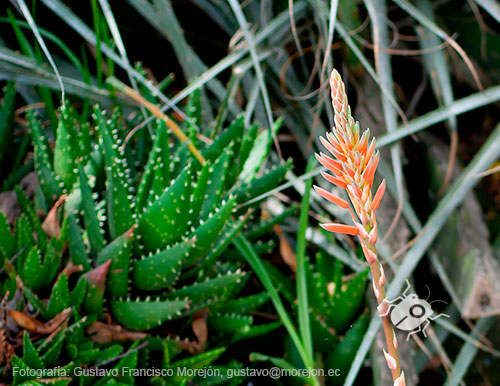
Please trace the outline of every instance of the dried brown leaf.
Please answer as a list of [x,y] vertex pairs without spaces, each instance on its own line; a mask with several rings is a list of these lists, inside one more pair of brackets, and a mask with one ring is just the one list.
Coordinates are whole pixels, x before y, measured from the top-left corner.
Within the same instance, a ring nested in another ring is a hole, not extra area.
[[74,265],[71,260],[69,260],[66,266],[61,272],[59,276],[63,274],[64,274],[69,278],[71,274],[83,271],[83,265]]
[[292,247],[291,247],[279,225],[275,225],[273,228],[280,240],[280,253],[282,257],[284,262],[291,268],[293,272],[296,272],[296,265],[297,265],[295,253]]
[[193,331],[196,336],[198,340],[198,352],[202,352],[205,350],[207,341],[208,335],[207,321],[208,309],[204,309],[206,310],[201,310],[195,313],[193,320],[191,324]]
[[67,197],[67,195],[61,195],[50,210],[46,218],[42,224],[43,229],[49,236],[58,238],[60,234],[61,229],[59,221],[57,217],[57,213],[63,204]]
[[49,334],[55,331],[68,317],[72,309],[68,308],[57,315],[52,319],[45,323],[41,322],[35,318],[29,315],[19,311],[15,310],[7,310],[10,317],[16,324],[30,333],[40,334],[41,335]]
[[97,343],[108,343],[113,341],[124,340],[136,340],[146,338],[148,334],[140,332],[134,332],[127,330],[123,328],[119,325],[114,325],[96,321],[86,328],[87,333],[90,335],[92,340]]

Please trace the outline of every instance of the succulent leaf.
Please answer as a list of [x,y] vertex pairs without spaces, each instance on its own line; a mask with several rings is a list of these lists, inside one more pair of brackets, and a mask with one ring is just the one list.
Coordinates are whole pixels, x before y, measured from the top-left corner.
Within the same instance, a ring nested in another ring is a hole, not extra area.
[[51,295],[47,306],[47,310],[45,316],[46,318],[50,319],[70,306],[70,299],[68,279],[67,275],[63,273],[56,282],[53,287]]
[[70,253],[71,258],[74,265],[82,265],[85,271],[89,271],[91,268],[91,264],[87,252],[86,247],[83,240],[81,228],[77,223],[76,219],[73,213],[68,213],[68,229],[69,233],[68,242],[68,246]]
[[165,294],[166,299],[188,299],[192,302],[191,306],[213,303],[227,299],[230,296],[234,294],[235,290],[238,290],[242,281],[246,279],[248,275],[244,272],[234,272],[236,273],[231,273],[201,282],[195,283]]
[[208,318],[207,321],[210,327],[219,334],[233,334],[237,332],[246,331],[250,329],[250,327],[253,323],[253,317],[234,313],[230,314],[226,313],[211,313]]
[[31,135],[34,145],[35,170],[37,174],[40,185],[47,201],[51,202],[54,197],[59,197],[63,192],[64,187],[60,178],[55,174],[50,160],[49,147],[46,142],[46,138],[40,125],[33,112],[29,109],[28,114],[28,120],[31,131]]
[[128,292],[128,277],[130,262],[132,254],[132,241],[134,234],[134,225],[127,231],[112,242],[102,249],[97,258],[96,264],[101,265],[108,261],[111,261],[108,274],[107,287],[112,296],[126,296]]
[[221,133],[218,137],[203,153],[205,159],[212,162],[216,160],[229,145],[231,142],[237,138],[241,138],[244,128],[244,116],[239,116],[232,122],[228,128]]
[[226,173],[229,167],[230,149],[224,149],[222,153],[215,161],[212,167],[210,167],[210,174],[205,191],[205,195],[199,217],[203,222],[207,217],[217,206],[222,195],[225,181]]
[[77,178],[76,172],[75,174],[77,157],[77,149],[75,146],[75,141],[77,134],[75,129],[74,131],[74,122],[71,121],[66,110],[63,108],[61,111],[61,117],[58,124],[54,152],[54,171],[61,179],[67,189],[71,189]]
[[189,302],[185,300],[142,301],[139,300],[135,301],[119,299],[112,299],[110,303],[113,314],[120,323],[128,328],[135,330],[147,330],[157,326],[177,315],[187,307]]
[[227,202],[222,201],[220,209],[215,209],[215,212],[210,214],[207,221],[200,224],[200,226],[191,232],[189,237],[195,237],[196,241],[195,245],[190,254],[186,262],[186,266],[194,264],[209,251],[211,247],[221,233],[224,226],[228,220],[235,207],[236,201],[235,197],[230,197]]
[[105,243],[103,235],[103,231],[99,224],[95,203],[92,195],[92,191],[89,185],[88,179],[82,166],[79,163],[78,168],[78,172],[82,201],[83,218],[89,241],[90,246],[90,250],[93,255],[97,255],[101,250]]
[[139,218],[139,226],[138,231],[141,235],[144,242],[145,247],[149,250],[161,249],[180,238],[187,228],[188,224],[188,218],[191,177],[191,172],[189,164],[181,174],[146,210]]
[[9,82],[7,85],[5,90],[2,104],[0,108],[0,166],[4,165],[3,164],[4,158],[8,150],[8,147],[11,142],[13,136],[14,122],[14,106],[16,94],[17,92],[15,83]]
[[190,239],[168,248],[149,257],[134,262],[133,271],[135,286],[139,289],[147,291],[152,291],[170,287],[174,284],[180,274],[180,270],[184,263],[184,261],[195,242],[195,239]]

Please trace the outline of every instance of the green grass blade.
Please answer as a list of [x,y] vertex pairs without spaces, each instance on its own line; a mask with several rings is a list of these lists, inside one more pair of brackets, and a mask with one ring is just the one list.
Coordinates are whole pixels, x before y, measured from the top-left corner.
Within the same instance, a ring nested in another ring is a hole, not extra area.
[[478,75],[475,69],[473,64],[468,56],[462,48],[457,44],[455,40],[451,37],[442,29],[438,26],[430,19],[420,11],[412,4],[406,0],[394,0],[394,2],[407,12],[411,16],[420,23],[431,31],[450,44],[460,56],[464,61],[472,75],[479,89],[482,89],[482,85]]
[[[14,80],[19,83],[34,86],[41,86],[57,90],[61,89],[55,75],[47,70],[33,59],[10,50],[6,48],[0,47],[0,79],[5,80]],[[61,79],[67,93],[77,95],[83,98],[89,98],[109,104],[109,92],[87,84],[79,80],[62,76]],[[119,98],[125,105],[130,105],[130,100],[123,98]]]
[[[179,92],[171,101],[171,105],[165,105],[160,109],[164,112],[181,101],[189,95],[195,90],[202,87],[223,71],[230,67],[248,54],[248,47],[243,47],[228,55],[198,77],[192,80],[189,85]],[[254,40],[255,44],[258,45],[270,37],[286,25],[290,19],[288,10],[285,10],[272,20],[255,35]],[[304,12],[306,9],[306,4],[303,0],[294,4],[294,12],[297,21],[304,17]],[[141,126],[149,123],[150,118],[141,124]],[[56,1],[54,0],[41,0],[44,1]]]
[[[266,111],[267,119],[270,132],[274,122],[273,117],[269,96],[264,78],[264,76],[257,52],[256,46],[257,44],[248,27],[248,23],[241,7],[237,0],[229,0],[229,3],[234,13],[247,42],[257,78]],[[276,145],[279,153],[279,147],[277,144],[277,138],[273,135]]]
[[251,244],[250,244],[243,234],[238,235],[233,242],[233,243],[238,250],[244,257],[252,268],[255,273],[268,292],[282,322],[285,327],[286,328],[304,363],[308,368],[312,368],[312,364],[309,359],[306,353],[302,342],[282,302],[278,292],[265,268],[259,258],[254,251]]
[[[393,85],[394,83],[392,73],[391,60],[389,54],[384,50],[390,46],[386,21],[387,9],[385,0],[365,0],[365,4],[371,19],[373,40],[376,48],[374,52],[377,71],[378,76],[382,86],[386,89],[388,94],[382,94],[382,103],[384,118],[389,133],[393,132],[397,130],[397,116],[396,111],[389,100],[395,100],[395,95]],[[397,188],[398,204],[398,214],[402,205],[404,197],[403,175],[401,155],[401,149],[399,144],[393,144],[390,149],[392,165]]]
[[337,21],[336,28],[342,38],[370,76],[380,88],[384,96],[385,95],[401,117],[404,118],[403,112],[389,91],[381,82],[375,71],[361,50],[351,37],[349,32],[341,22]]
[[[125,47],[117,24],[114,16],[111,10],[108,0],[99,0],[100,5],[107,22],[115,43],[122,59],[129,67],[131,67]],[[128,70],[127,73],[131,84],[133,88],[136,92],[140,92],[139,91],[136,80],[134,77],[132,72]],[[147,117],[145,108],[141,105],[140,108],[143,118]]]
[[493,17],[496,21],[500,23],[500,7],[498,3],[498,1],[492,0],[473,0]]
[[460,99],[455,100],[452,104],[442,107],[426,114],[409,122],[392,133],[388,133],[377,138],[377,148],[385,146],[419,131],[426,129],[435,124],[443,121],[449,118],[498,101],[500,100],[500,85],[489,88]]
[[29,25],[38,43],[42,49],[50,64],[55,74],[60,87],[62,105],[65,106],[65,90],[60,73],[49,51],[46,46],[44,41],[40,33],[36,24],[33,19],[29,10],[28,9],[24,0],[16,0],[16,1],[20,8],[22,13]]
[[[305,193],[302,200],[299,221],[299,227],[297,235],[296,256],[297,269],[296,274],[296,279],[298,306],[298,311],[299,327],[305,351],[312,363],[313,361],[313,346],[310,327],[309,312],[308,298],[305,265],[306,251],[306,232],[308,225],[309,208],[310,194],[312,186],[312,178],[306,181]],[[306,170],[311,170],[315,164],[315,159],[314,157],[309,160]]]
[[[85,71],[82,63],[69,47],[59,38],[55,35],[45,29],[39,28],[39,31],[42,36],[53,43],[65,54],[68,59],[82,75],[85,80]],[[4,23],[9,21],[23,28],[30,28],[28,23],[21,20],[15,19],[10,20],[4,17],[0,17],[0,22]]]
[[[477,346],[470,342],[467,342],[460,350],[455,360],[451,373],[445,382],[443,386],[456,386],[462,383],[462,380],[476,355],[478,350]],[[495,317],[489,317],[478,320],[475,326],[476,331],[481,334],[485,334],[492,327],[495,322]],[[471,333],[471,337],[477,334]]]
[[[435,95],[440,105],[449,105],[454,102],[453,88],[451,82],[451,72],[445,54],[444,50],[438,50],[421,56]],[[428,50],[441,44],[441,40],[434,34],[423,30],[423,28],[417,28],[417,32],[421,31],[419,34],[420,37],[419,42],[423,50]],[[418,0],[416,3],[417,7],[428,17],[433,21],[435,18],[430,0]],[[451,130],[456,130],[457,126],[457,119],[455,115],[448,118],[448,122]]]
[[[97,42],[95,33],[63,3],[59,0],[40,0],[45,5],[57,15],[85,40],[93,46],[96,46]],[[186,119],[184,112],[175,105],[178,101],[174,103],[168,98],[156,87],[133,68],[125,62],[122,59],[114,50],[105,44],[102,44],[102,52],[110,58],[126,71],[132,73],[136,80],[150,90],[153,94],[158,96],[162,101],[164,103],[171,108],[182,117]]]

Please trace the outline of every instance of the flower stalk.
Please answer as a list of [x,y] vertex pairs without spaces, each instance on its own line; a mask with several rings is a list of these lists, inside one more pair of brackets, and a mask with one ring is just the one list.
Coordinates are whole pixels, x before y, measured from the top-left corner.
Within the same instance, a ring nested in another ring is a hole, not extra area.
[[327,200],[349,211],[353,221],[353,225],[331,223],[320,225],[328,231],[350,235],[359,237],[364,255],[370,267],[373,279],[373,289],[378,305],[377,309],[382,319],[384,333],[387,344],[387,350],[382,350],[394,381],[394,386],[405,386],[404,372],[400,369],[397,339],[391,323],[389,312],[389,303],[386,297],[385,286],[386,278],[383,267],[378,258],[376,247],[378,229],[375,215],[385,192],[386,184],[384,179],[372,197],[372,189],[375,173],[380,157],[379,151],[375,151],[375,139],[370,139],[370,132],[368,128],[361,134],[358,122],[352,117],[345,90],[345,86],[338,71],[333,70],[330,79],[331,93],[335,125],[331,133],[327,133],[327,139],[320,137],[322,144],[334,157],[321,153],[316,155],[317,160],[333,174],[322,172],[322,176],[328,181],[341,188],[345,189],[354,210],[350,207],[349,202],[319,187],[314,187],[317,193]]

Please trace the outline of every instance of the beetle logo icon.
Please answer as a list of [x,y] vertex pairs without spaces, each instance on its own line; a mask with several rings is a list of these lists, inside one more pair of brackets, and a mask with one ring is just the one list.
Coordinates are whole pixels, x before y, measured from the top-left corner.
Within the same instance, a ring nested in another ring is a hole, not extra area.
[[[445,302],[441,300],[436,300],[428,302],[429,297],[426,299],[421,299],[415,294],[407,294],[411,288],[409,281],[407,279],[407,287],[402,296],[397,297],[391,301],[387,301],[389,305],[387,312],[382,316],[386,316],[390,311],[390,317],[392,322],[395,327],[403,331],[408,331],[407,340],[408,341],[411,335],[421,332],[427,337],[425,330],[430,324],[430,320],[434,320],[442,316],[449,317],[449,315],[442,313],[435,315],[431,307],[431,303],[439,301]],[[397,301],[400,303],[392,304]]]

